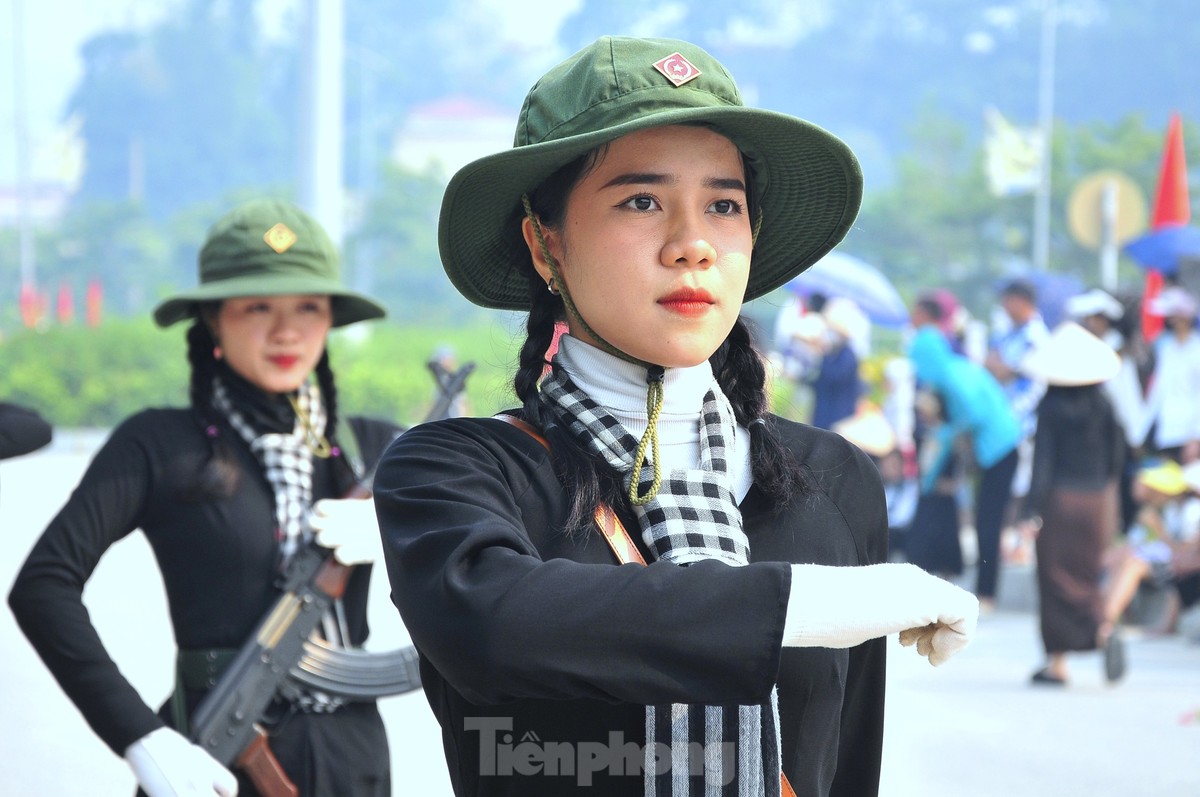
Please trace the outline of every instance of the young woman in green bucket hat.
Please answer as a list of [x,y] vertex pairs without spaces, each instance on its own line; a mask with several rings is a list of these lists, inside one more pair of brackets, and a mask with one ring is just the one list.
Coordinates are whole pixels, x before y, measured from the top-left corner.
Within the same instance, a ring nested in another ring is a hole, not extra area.
[[[366,476],[363,463],[373,463],[399,429],[389,421],[341,417],[325,340],[331,328],[385,315],[382,307],[341,284],[337,251],[320,224],[288,202],[260,199],[237,207],[213,225],[199,255],[199,286],[160,303],[153,316],[161,327],[189,320],[190,408],[143,410],[121,423],[97,453],[72,496],[44,532],[17,576],[9,601],[24,632],[92,728],[114,752],[128,759],[143,794],[259,794],[240,769],[232,773],[187,739],[189,718],[236,652],[281,595],[282,573],[293,554],[314,536],[347,564],[368,564],[380,541],[371,501],[340,498]],[[175,692],[158,713],[148,706],[106,653],[81,599],[84,585],[105,550],[140,527],[154,550],[167,595],[178,652]],[[305,688],[275,703],[263,723],[270,733],[269,747],[302,795],[391,797],[388,742],[375,702],[350,702]],[[365,640],[370,567],[353,568],[337,617],[325,617],[320,628],[330,646],[359,647]]]
[[[414,427],[388,448],[377,473],[375,496],[394,599],[422,657],[423,686],[439,722],[456,795],[563,795],[587,787],[602,795],[779,794],[790,786],[802,795],[869,795],[877,793],[882,740],[885,635],[896,632],[937,665],[956,652],[972,634],[978,606],[972,595],[906,564],[886,564],[886,502],[871,460],[840,437],[770,415],[764,366],[739,315],[742,303],[782,285],[832,248],[848,230],[860,203],[861,175],[852,153],[834,136],[798,118],[744,106],[731,76],[708,53],[684,41],[604,37],[551,70],[526,95],[512,149],[468,164],[453,177],[445,193],[438,233],[447,275],[464,295],[481,306],[528,311],[527,334],[513,384],[522,406],[498,418],[460,419]],[[560,320],[569,327],[548,367],[544,357]]]

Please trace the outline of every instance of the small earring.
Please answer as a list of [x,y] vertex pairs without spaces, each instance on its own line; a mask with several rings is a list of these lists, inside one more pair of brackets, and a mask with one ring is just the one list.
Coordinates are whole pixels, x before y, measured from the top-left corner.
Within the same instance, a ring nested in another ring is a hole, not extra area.
[[218,361],[223,359],[223,349],[219,346],[215,346],[213,349],[213,358]]
[[560,291],[556,283],[555,278],[551,277],[551,279],[547,283],[547,288],[549,292],[553,295],[559,295]]

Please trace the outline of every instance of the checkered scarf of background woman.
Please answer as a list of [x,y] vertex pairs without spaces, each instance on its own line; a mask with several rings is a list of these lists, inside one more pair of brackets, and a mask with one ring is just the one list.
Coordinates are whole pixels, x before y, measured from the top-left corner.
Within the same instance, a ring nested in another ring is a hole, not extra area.
[[[767,704],[743,706],[713,706],[698,704],[667,704],[646,706],[645,791],[647,797],[714,795],[746,797],[776,797],[780,792],[780,763],[777,695],[774,689]],[[730,403],[714,380],[705,396],[701,414],[701,455],[698,469],[674,469],[664,479],[658,494],[645,505],[633,507],[645,542],[658,560],[684,565],[705,559],[716,559],[737,567],[749,562],[749,547],[728,472],[727,450],[734,440],[736,420]],[[603,458],[624,480],[627,489],[632,478],[637,441],[613,416],[577,388],[557,361],[540,385],[540,398],[553,417],[589,451]],[[653,466],[644,464],[638,477],[644,488],[653,480]]]
[[301,385],[296,400],[300,409],[292,432],[259,434],[233,406],[226,389],[218,377],[213,384],[214,405],[227,416],[231,425],[247,443],[264,468],[266,478],[274,490],[278,540],[280,548],[280,568],[284,568],[294,553],[312,537],[307,522],[307,514],[312,503],[312,479],[313,473],[311,441],[323,439],[326,417],[319,390],[310,380]]

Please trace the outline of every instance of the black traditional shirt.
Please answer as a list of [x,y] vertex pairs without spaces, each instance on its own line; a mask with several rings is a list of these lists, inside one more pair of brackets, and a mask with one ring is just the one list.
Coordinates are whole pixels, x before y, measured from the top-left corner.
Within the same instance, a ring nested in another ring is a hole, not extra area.
[[51,425],[34,410],[20,405],[0,401],[0,459],[6,459],[26,454],[37,450],[51,443],[53,431]]
[[[105,650],[82,601],[83,588],[105,550],[138,528],[145,533],[161,570],[176,642],[181,649],[239,648],[280,594],[274,494],[253,454],[235,431],[222,423],[215,430],[235,451],[238,470],[236,488],[228,497],[195,499],[196,477],[212,452],[209,440],[189,409],[147,409],[120,423],[97,453],[74,492],[34,546],[15,581],[9,600],[19,625],[68,696],[105,743],[120,756],[131,743],[164,724],[120,672]],[[352,574],[345,601],[352,641],[359,645],[367,636],[366,609],[369,567],[360,567]],[[338,459],[314,459],[314,499],[343,496],[354,478]],[[398,430],[392,424],[355,418],[351,420],[364,458],[377,457]]]
[[[563,532],[569,501],[544,448],[521,430],[496,419],[456,419],[413,427],[387,449],[374,485],[393,597],[421,656],[423,686],[441,727],[451,781],[457,795],[561,795],[587,784],[606,795],[642,795],[641,753],[646,703],[759,704],[778,682],[784,769],[798,794],[868,797],[877,793],[883,730],[885,638],[849,649],[783,648],[781,642],[793,563],[860,565],[886,561],[887,517],[879,475],[868,458],[838,435],[777,419],[773,427],[820,485],[779,511],[756,486],[740,504],[751,548],[751,565],[737,568],[710,560],[685,567],[660,562],[619,566],[599,533],[568,535]],[[622,518],[638,539],[633,517]]]

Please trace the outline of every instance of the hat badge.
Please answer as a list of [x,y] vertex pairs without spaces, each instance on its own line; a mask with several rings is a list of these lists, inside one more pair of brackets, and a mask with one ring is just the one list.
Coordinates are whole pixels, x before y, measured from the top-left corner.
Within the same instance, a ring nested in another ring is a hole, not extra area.
[[297,240],[297,236],[288,226],[281,222],[279,222],[269,229],[264,235],[264,240],[270,248],[276,252],[281,254],[289,249]]
[[653,64],[654,68],[667,78],[674,86],[679,87],[700,76],[702,72],[680,53],[676,52],[666,57],[661,59]]

